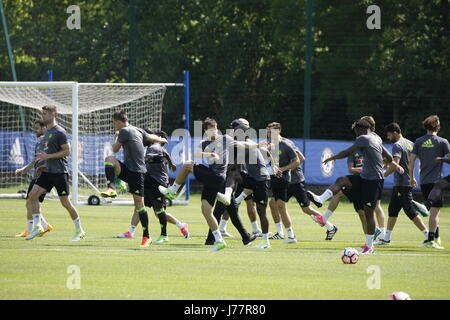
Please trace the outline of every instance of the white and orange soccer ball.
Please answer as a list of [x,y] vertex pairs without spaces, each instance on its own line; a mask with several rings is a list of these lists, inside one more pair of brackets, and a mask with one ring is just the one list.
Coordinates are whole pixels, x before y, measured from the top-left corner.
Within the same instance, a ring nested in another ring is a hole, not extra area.
[[356,264],[359,258],[359,254],[357,250],[353,248],[345,248],[342,253],[341,258],[344,264]]
[[412,300],[409,294],[406,293],[401,291],[396,291],[389,295],[387,300]]

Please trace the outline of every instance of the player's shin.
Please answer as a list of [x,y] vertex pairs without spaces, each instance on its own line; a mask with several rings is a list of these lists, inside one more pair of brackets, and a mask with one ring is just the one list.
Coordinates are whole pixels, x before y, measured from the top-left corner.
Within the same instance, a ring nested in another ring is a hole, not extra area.
[[156,213],[160,224],[161,230],[161,235],[163,236],[167,236],[167,217],[164,209],[161,209],[155,212]]
[[149,238],[149,234],[148,227],[149,224],[148,219],[148,214],[146,209],[144,208],[142,208],[138,210],[137,211],[139,215],[139,219],[141,223],[143,230],[143,237]]

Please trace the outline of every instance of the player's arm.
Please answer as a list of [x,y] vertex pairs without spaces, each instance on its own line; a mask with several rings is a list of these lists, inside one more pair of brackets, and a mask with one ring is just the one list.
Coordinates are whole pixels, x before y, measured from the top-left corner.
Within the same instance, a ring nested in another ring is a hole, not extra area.
[[295,158],[291,159],[291,162],[287,165],[283,167],[280,167],[281,172],[288,171],[292,170],[296,168],[300,165],[300,160],[297,155]]
[[334,161],[340,159],[346,158],[347,157],[360,148],[360,147],[354,144],[353,145],[346,149],[331,157],[324,160],[323,162],[324,164],[330,161]]
[[410,177],[411,186],[414,187],[418,186],[417,185],[417,181],[415,179],[414,171],[415,167],[415,160],[417,159],[417,155],[413,153],[411,153],[409,163],[408,165]]
[[435,158],[435,162],[442,163],[450,164],[450,153],[448,153],[447,156],[447,158],[443,157],[439,157]]
[[271,166],[273,172],[276,173],[279,169],[276,165],[273,157],[270,151],[265,147],[262,147],[261,144],[259,148],[266,161],[268,160]]
[[362,170],[362,167],[354,167],[354,163],[353,162],[349,162],[351,163],[348,163],[348,169],[349,173],[354,174],[361,174]]
[[296,150],[296,153],[300,162],[299,165],[302,164],[305,160],[306,159],[304,155],[298,150]]
[[261,147],[256,143],[250,140],[247,141],[233,141],[232,144],[237,146],[237,148],[244,149],[248,149]]
[[385,160],[389,167],[388,170],[396,170],[399,174],[403,174],[404,172],[404,170],[397,162],[393,161],[394,159],[392,155],[386,150],[384,146],[382,146],[382,156]]
[[48,154],[44,152],[40,152],[36,154],[36,158],[41,161],[45,161],[51,159],[58,159],[62,158],[67,157],[70,155],[70,146],[67,142],[67,144],[63,144],[59,147],[61,147],[61,151],[52,154]]
[[32,169],[37,161],[37,159],[33,159],[32,161],[25,166],[19,169],[16,169],[15,174],[17,175],[21,175],[23,173],[28,171]]
[[177,168],[168,152],[165,150],[163,150],[163,154],[164,156],[167,160],[172,171],[176,171],[176,167]]
[[[396,166],[394,165],[389,165],[388,169],[385,171],[384,176],[384,177],[388,177],[390,175],[396,170]],[[396,162],[394,163],[399,164],[400,158],[401,157],[394,156],[393,158],[393,162]]]
[[113,153],[115,153],[119,152],[122,146],[122,145],[119,141],[119,132],[116,132],[115,136],[115,140],[113,145],[112,148]]
[[196,158],[200,158],[204,159],[205,158],[212,158],[218,160],[219,158],[219,157],[216,153],[212,152],[204,152],[201,148],[197,148],[194,153],[194,157]]
[[164,138],[154,134],[147,134],[146,137],[146,141],[150,142],[151,143],[157,142],[162,144],[166,144],[169,142]]

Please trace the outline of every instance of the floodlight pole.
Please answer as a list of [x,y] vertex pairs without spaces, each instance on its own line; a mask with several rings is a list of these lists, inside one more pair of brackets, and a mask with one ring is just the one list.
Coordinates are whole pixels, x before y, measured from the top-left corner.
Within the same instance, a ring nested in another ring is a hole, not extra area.
[[[4,11],[3,2],[4,1],[0,0],[0,12],[5,40],[10,64],[13,81],[17,81],[17,76],[15,68],[14,59],[8,31],[7,22],[6,17]],[[19,106],[19,112],[23,131],[26,131],[26,127],[25,120],[24,111],[22,106]]]
[[129,43],[129,71],[128,82],[132,83],[133,82],[135,81],[135,75],[136,53],[136,35],[137,31],[136,18],[136,0],[130,0],[130,20]]
[[[184,123],[185,129],[189,136],[190,128],[190,72],[186,69],[183,74],[184,74]],[[185,155],[184,160],[190,160],[191,139],[186,139],[185,144]],[[190,195],[190,182],[189,177],[186,181],[186,188],[185,195],[186,195],[185,199],[189,201]],[[190,136],[186,137],[187,138]]]
[[[303,152],[306,153],[305,146],[305,140],[310,138],[311,116],[311,73],[312,68],[311,64],[312,56],[312,48],[313,44],[312,39],[312,22],[313,0],[306,0],[306,15],[307,19],[306,34],[306,59],[304,93],[304,121],[303,144]],[[305,165],[303,165],[303,169],[305,169]]]

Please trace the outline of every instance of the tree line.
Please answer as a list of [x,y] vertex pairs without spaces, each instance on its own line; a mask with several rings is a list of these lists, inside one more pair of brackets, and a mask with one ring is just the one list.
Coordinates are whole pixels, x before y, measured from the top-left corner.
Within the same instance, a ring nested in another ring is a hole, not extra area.
[[[264,128],[269,121],[282,122],[284,136],[301,138],[303,134],[304,80],[306,40],[306,0],[172,0],[158,1],[136,0],[137,13],[135,82],[169,82],[182,81],[182,70],[191,70],[191,120],[199,120],[212,115],[224,129],[235,117],[246,117],[255,128]],[[352,140],[351,121],[365,115],[373,115],[377,121],[377,130],[381,135],[383,126],[392,121],[399,122],[406,136],[413,140],[424,133],[420,122],[431,113],[441,116],[443,136],[450,137],[450,120],[448,88],[450,84],[449,2],[442,0],[404,0],[392,1],[342,0],[338,1],[314,0],[313,11],[312,105],[311,122],[311,138]],[[18,78],[24,81],[47,80],[46,70],[53,70],[55,80],[72,80],[82,82],[128,82],[130,24],[130,0],[85,1],[53,0],[3,0],[9,27]],[[182,125],[182,94],[170,88],[167,94],[163,117],[163,129],[170,131]],[[381,8],[381,30],[368,30],[366,8],[374,3]],[[3,33],[0,42],[0,81],[12,80]],[[68,30],[66,7],[78,4],[81,15],[81,30]]]

